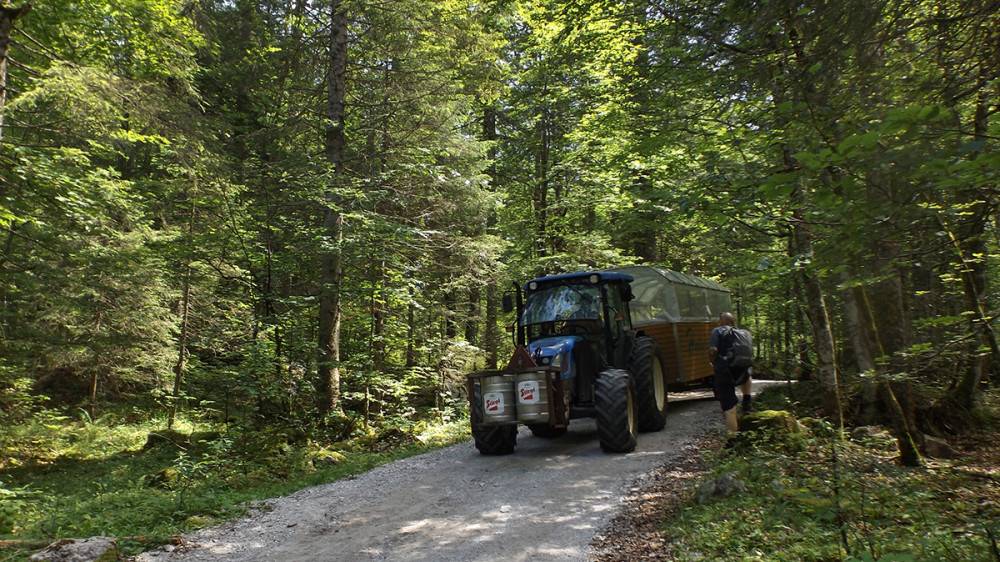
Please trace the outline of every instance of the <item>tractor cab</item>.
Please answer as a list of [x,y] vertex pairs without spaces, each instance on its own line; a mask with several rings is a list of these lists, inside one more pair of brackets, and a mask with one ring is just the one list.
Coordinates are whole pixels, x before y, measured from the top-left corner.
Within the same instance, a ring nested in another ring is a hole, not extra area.
[[[558,368],[570,394],[570,417],[593,416],[593,384],[597,374],[610,366],[626,364],[625,354],[633,338],[628,303],[632,295],[629,286],[632,276],[624,273],[602,271],[576,273],[538,278],[518,287],[517,300],[516,345],[525,347],[536,365]],[[515,310],[513,299],[505,298],[505,312]]]

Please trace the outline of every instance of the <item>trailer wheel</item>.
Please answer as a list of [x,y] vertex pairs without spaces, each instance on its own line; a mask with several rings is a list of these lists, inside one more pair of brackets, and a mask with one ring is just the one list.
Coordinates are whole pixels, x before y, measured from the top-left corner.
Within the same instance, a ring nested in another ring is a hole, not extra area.
[[635,385],[635,397],[638,429],[643,432],[658,431],[665,427],[668,402],[668,397],[662,353],[656,341],[652,337],[644,336],[637,339],[630,359],[629,366]]
[[567,434],[567,427],[556,427],[546,424],[528,424],[528,427],[534,436],[542,438],[555,438]]
[[516,443],[517,429],[517,425],[503,425],[501,426],[489,426],[473,432],[476,447],[482,455],[504,455],[513,453]]
[[596,424],[601,448],[608,453],[627,453],[633,451],[637,445],[636,432],[636,420],[631,379],[628,372],[620,369],[607,369],[598,375],[595,386]]

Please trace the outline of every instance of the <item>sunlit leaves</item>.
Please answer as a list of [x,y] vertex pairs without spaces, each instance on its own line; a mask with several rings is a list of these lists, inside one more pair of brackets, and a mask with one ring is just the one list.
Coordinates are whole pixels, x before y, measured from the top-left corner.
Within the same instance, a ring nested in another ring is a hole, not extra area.
[[[196,69],[193,58],[193,49],[201,42],[192,21],[183,14],[189,11],[184,3],[177,0],[133,0],[99,1],[82,3],[62,0],[37,3],[22,25],[50,51],[60,53],[62,59],[81,66],[102,68],[125,79],[148,80],[177,80],[173,85],[183,88],[191,80]],[[188,88],[185,93],[194,92]]]

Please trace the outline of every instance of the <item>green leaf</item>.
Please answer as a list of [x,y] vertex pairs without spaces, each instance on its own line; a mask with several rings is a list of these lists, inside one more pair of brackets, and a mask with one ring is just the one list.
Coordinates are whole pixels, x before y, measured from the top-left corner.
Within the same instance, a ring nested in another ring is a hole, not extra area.
[[878,131],[868,131],[870,132],[852,135],[846,138],[838,144],[837,151],[842,154],[848,154],[852,153],[852,149],[857,148],[866,150],[871,148],[877,144],[881,136]]

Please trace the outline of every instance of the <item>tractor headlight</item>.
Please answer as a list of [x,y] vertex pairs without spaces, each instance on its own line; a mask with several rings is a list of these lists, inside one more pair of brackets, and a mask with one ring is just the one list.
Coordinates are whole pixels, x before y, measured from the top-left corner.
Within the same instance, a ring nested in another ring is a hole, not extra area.
[[559,354],[552,358],[550,366],[552,367],[561,369],[562,365],[562,354]]

